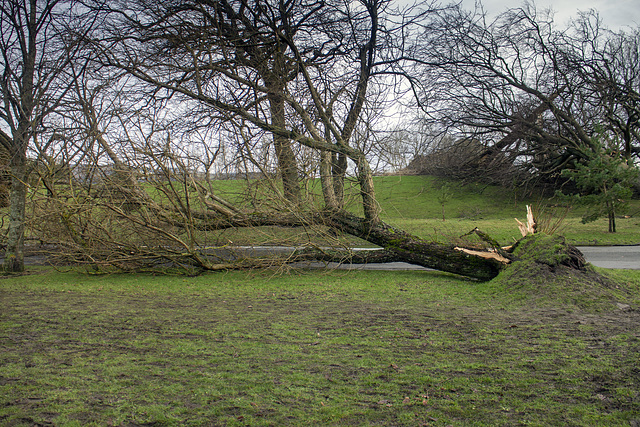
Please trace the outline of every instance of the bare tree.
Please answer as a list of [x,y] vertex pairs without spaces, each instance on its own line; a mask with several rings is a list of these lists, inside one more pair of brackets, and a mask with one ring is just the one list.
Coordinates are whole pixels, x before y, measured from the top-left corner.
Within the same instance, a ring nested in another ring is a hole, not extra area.
[[5,0],[0,7],[0,18],[1,84],[3,103],[0,114],[4,129],[0,129],[0,142],[8,154],[11,177],[9,222],[4,267],[5,271],[18,272],[24,270],[23,253],[24,237],[25,205],[29,168],[27,154],[30,144],[34,143],[43,127],[43,120],[55,107],[59,99],[64,95],[66,87],[58,85],[57,75],[68,61],[69,51],[56,24],[57,20],[69,10],[70,4],[59,0]]
[[[119,132],[101,123],[91,85],[81,72],[74,72],[73,85],[78,107],[76,121],[83,124],[93,148],[128,179],[119,179],[106,169],[100,180],[107,184],[108,197],[101,197],[103,188],[83,185],[77,198],[86,204],[68,217],[82,220],[69,226],[82,259],[97,266],[108,261],[116,264],[172,261],[207,269],[230,268],[226,263],[212,261],[206,252],[207,233],[224,229],[272,226],[297,227],[323,227],[357,236],[386,249],[375,257],[400,260],[482,279],[492,278],[514,258],[481,232],[475,232],[488,250],[474,251],[456,246],[429,242],[385,224],[380,218],[367,152],[370,142],[365,140],[370,130],[362,120],[369,96],[385,88],[375,83],[397,73],[394,67],[402,58],[409,24],[420,18],[392,12],[388,2],[373,0],[354,2],[240,1],[200,1],[159,4],[140,0],[126,4],[98,4],[95,11],[109,24],[85,41],[91,43],[99,65],[136,83],[128,87],[137,93],[122,116],[114,109],[111,117],[123,117]],[[287,164],[277,146],[289,146],[295,166],[295,189],[284,186],[283,204],[275,197],[232,202],[223,197],[197,175],[208,167],[203,163],[195,169],[188,149],[191,137],[180,124],[185,116],[208,117],[207,125],[234,131],[247,163],[263,169],[261,156],[270,150],[254,150],[255,143],[273,147],[281,179],[285,181]],[[318,157],[324,205],[303,205],[292,193],[300,189],[298,178],[301,157],[310,153]],[[343,180],[349,167],[356,173],[362,215],[354,215],[343,208]],[[163,117],[170,109],[178,112],[170,125]],[[311,254],[317,258],[336,255],[325,252]],[[265,145],[261,134],[271,136]],[[252,201],[269,200],[264,205]]]
[[486,23],[486,17],[454,8],[448,9],[424,29],[423,47],[407,59],[416,78],[412,80],[424,110],[431,119],[454,130],[470,132],[470,136],[487,142],[487,149],[478,156],[489,160],[492,156],[508,157],[510,163],[527,172],[528,177],[555,182],[560,176],[561,170],[587,161],[598,153],[593,137],[603,125],[625,135],[624,155],[633,156],[637,139],[632,130],[637,120],[637,105],[632,101],[637,95],[637,65],[634,61],[635,36],[615,35],[603,29],[594,15],[581,16],[572,29],[561,31],[554,27],[551,14],[537,10],[529,3],[520,8],[509,10],[490,23]]
[[[146,82],[207,104],[226,118],[234,117],[273,134],[281,172],[286,171],[296,159],[282,153],[290,151],[284,141],[293,140],[310,148],[337,154],[336,164],[342,174],[344,159],[350,158],[363,170],[370,168],[361,152],[351,147],[349,143],[364,104],[378,46],[379,26],[378,12],[382,5],[374,2],[340,8],[340,4],[284,2],[274,4],[258,2],[252,7],[244,2],[195,2],[159,10],[144,7],[148,13],[143,22],[133,22],[127,18],[118,25],[130,25],[139,34],[136,46],[119,44],[115,55],[108,55],[105,60]],[[320,87],[324,82],[320,73],[330,69],[328,63],[351,73],[339,81],[339,87]],[[377,217],[376,205],[368,194],[373,191],[368,172],[361,174],[368,215],[375,221]],[[134,55],[125,49],[141,49],[149,55],[146,61],[137,54],[135,63],[122,61]],[[186,30],[180,24],[187,18],[200,24]],[[334,94],[328,105],[322,97],[330,88]],[[290,90],[286,83],[296,79],[291,89],[304,88],[302,94]],[[329,204],[339,206],[335,196],[330,194],[327,186]],[[289,124],[283,121],[285,104],[290,112]],[[285,183],[285,193],[290,200],[294,193]],[[167,48],[171,49],[171,56],[157,56]],[[262,107],[264,101],[269,101],[268,109]],[[163,78],[169,71],[171,79]],[[325,129],[317,127],[318,120]],[[283,176],[298,175],[285,172]],[[165,61],[160,68],[158,60]]]
[[[169,102],[206,107],[219,123],[235,124],[237,135],[255,128],[272,134],[281,177],[285,180],[287,166],[276,144],[291,146],[291,142],[320,154],[320,171],[325,207],[321,211],[293,209],[249,212],[235,208],[200,185],[181,157],[170,147],[148,140],[133,151],[164,170],[164,179],[170,186],[182,181],[182,190],[167,188],[165,195],[171,194],[170,205],[160,205],[157,201],[130,193],[136,203],[145,208],[128,212],[119,208],[112,210],[131,223],[166,234],[167,226],[203,230],[269,225],[294,226],[319,224],[359,236],[393,249],[394,253],[421,263],[484,278],[493,276],[500,268],[500,262],[477,257],[477,261],[469,262],[474,256],[447,246],[429,244],[380,222],[371,171],[366,154],[368,143],[364,140],[352,142],[375,77],[384,74],[389,66],[393,42],[402,31],[402,23],[396,25],[387,13],[388,3],[368,0],[356,3],[257,2],[253,3],[217,1],[157,5],[142,2],[99,9],[114,24],[93,41],[102,65],[122,71],[148,85],[150,99],[164,99]],[[352,161],[360,189],[363,219],[342,211],[342,190],[347,158]],[[96,128],[91,106],[81,102],[81,114],[90,134],[115,165],[121,162]],[[193,238],[180,245],[197,256]],[[295,198],[285,186],[285,198],[293,207]],[[79,84],[75,89],[80,98],[89,99]],[[294,156],[297,188],[298,160]],[[278,119],[283,107],[286,114]],[[195,196],[200,202],[188,201]],[[205,212],[195,206],[206,206]]]
[[591,115],[590,119],[622,142],[622,146],[616,148],[622,158],[629,162],[634,158],[640,157],[640,29],[633,29],[628,33],[623,31],[615,33],[601,27],[598,15],[594,11],[581,15],[573,24],[573,34],[567,35],[565,41],[566,47],[563,53],[568,66],[575,70],[580,83],[586,90],[579,92],[580,100]]

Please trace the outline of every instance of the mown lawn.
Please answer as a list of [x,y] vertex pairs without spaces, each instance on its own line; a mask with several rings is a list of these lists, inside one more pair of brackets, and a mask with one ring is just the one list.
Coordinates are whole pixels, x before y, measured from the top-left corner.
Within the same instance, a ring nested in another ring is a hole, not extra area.
[[627,425],[640,422],[640,272],[615,272],[617,285],[603,283],[601,288],[570,289],[563,283],[507,285],[499,279],[483,284],[436,272],[384,272],[362,271],[298,272],[282,275],[270,271],[219,273],[190,277],[135,275],[89,276],[70,272],[38,271],[34,274],[0,280],[0,424],[7,425],[443,425]]

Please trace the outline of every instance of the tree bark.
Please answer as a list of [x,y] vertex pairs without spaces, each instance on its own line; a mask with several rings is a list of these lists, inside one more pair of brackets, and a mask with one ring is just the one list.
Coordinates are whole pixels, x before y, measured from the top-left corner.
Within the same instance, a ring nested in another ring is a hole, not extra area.
[[332,153],[332,169],[333,191],[335,194],[337,202],[337,205],[341,210],[344,206],[344,181],[347,168],[347,156],[343,154],[339,153]]
[[367,160],[363,153],[357,160],[358,178],[362,200],[365,220],[371,225],[375,225],[380,221],[379,216],[380,209],[375,194],[375,189],[373,181],[373,175]]
[[10,161],[11,179],[9,221],[7,240],[7,244],[4,261],[4,270],[8,272],[20,272],[24,271],[24,240],[26,196],[26,181],[27,177],[26,168],[26,158],[23,152],[18,152],[13,154]]
[[[13,70],[19,77],[19,86],[20,90],[17,98],[11,100],[17,104],[19,112],[16,116],[17,127],[13,128],[12,122],[12,139],[9,147],[11,179],[9,221],[4,264],[4,270],[10,272],[24,272],[24,228],[27,185],[27,164],[26,151],[33,132],[35,98],[34,94],[37,47],[36,41],[39,31],[43,31],[38,22],[43,16],[38,17],[38,6],[36,0],[29,0],[28,11],[26,1],[21,12],[23,16],[11,19],[17,19],[14,29],[21,33],[20,40],[20,49],[22,56],[22,64],[17,67],[21,71]],[[3,84],[3,96],[9,96],[9,88],[6,81]],[[5,107],[5,113],[9,117],[12,113],[12,108]],[[9,64],[5,64],[5,79],[9,74],[6,68]],[[16,24],[21,19],[26,19],[22,23]],[[10,101],[5,105],[11,105]]]
[[613,204],[613,202],[608,202],[607,204],[608,216],[608,229],[609,233],[616,233],[615,211]]
[[400,261],[483,280],[490,280],[499,274],[506,264],[497,260],[463,252],[452,245],[433,243],[390,226],[381,221],[373,224],[366,220],[345,212],[341,212],[330,216],[329,225],[344,232],[361,238],[382,247],[396,256],[395,261]]
[[332,153],[325,150],[320,150],[320,177],[322,192],[326,209],[331,210],[336,210],[340,208],[337,196],[335,192],[334,183],[331,167],[332,160]]
[[[294,205],[298,205],[300,201],[300,189],[298,179],[298,173],[297,162],[289,140],[281,135],[273,134],[273,141],[279,169],[283,185],[285,199]],[[281,95],[283,88],[276,88],[273,93],[269,94],[268,99],[270,104],[271,120],[272,125],[282,129],[286,129],[285,105],[283,97]]]

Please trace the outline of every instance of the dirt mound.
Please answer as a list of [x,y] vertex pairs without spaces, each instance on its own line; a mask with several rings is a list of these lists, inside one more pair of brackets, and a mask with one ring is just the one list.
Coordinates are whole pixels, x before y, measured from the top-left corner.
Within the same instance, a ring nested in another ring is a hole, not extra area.
[[514,293],[531,303],[542,304],[546,302],[554,304],[560,303],[598,311],[613,309],[617,301],[629,293],[622,284],[602,275],[586,262],[581,252],[573,246],[566,243],[564,237],[535,234],[520,240],[512,252],[516,259],[509,267],[502,271],[494,281],[501,291]]

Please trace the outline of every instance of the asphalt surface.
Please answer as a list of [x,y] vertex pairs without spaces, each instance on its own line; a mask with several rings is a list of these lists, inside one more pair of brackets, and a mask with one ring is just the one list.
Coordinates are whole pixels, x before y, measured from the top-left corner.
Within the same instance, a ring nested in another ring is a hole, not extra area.
[[618,269],[640,269],[640,246],[595,246],[583,247],[581,246],[577,248],[584,254],[586,260],[593,265],[598,267]]

